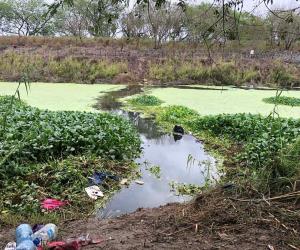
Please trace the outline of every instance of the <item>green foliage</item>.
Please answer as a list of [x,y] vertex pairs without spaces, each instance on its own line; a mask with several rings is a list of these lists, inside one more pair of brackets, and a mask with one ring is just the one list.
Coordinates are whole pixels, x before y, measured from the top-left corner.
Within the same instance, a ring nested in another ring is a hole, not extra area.
[[[24,171],[27,163],[34,163],[66,157],[70,155],[79,155],[84,154],[100,156],[106,158],[120,160],[132,159],[138,155],[140,146],[140,140],[138,134],[129,122],[119,117],[104,113],[100,114],[93,113],[68,111],[62,112],[56,112],[30,107],[14,99],[14,104],[6,119],[6,130],[3,132],[3,119],[0,120],[1,131],[0,138],[0,160],[2,166],[1,172],[9,173],[13,174]],[[0,113],[2,118],[11,102],[11,97],[0,97]]]
[[290,87],[293,85],[294,79],[294,78],[291,72],[289,72],[281,63],[277,63],[276,62],[275,67],[272,68],[269,77],[269,81],[279,86],[286,87]]
[[127,64],[122,62],[112,62],[105,60],[88,60],[88,61],[76,59],[71,57],[67,57],[61,60],[57,60],[53,58],[49,58],[46,60],[40,55],[18,54],[14,52],[8,52],[0,55],[0,75],[3,80],[10,80],[14,81],[20,78],[20,74],[26,69],[29,73],[28,77],[33,81],[43,81],[66,82],[89,83],[101,82],[104,79],[111,79],[119,74],[127,71]]
[[152,167],[148,168],[149,172],[155,176],[156,178],[160,178],[161,176],[161,168],[158,166],[150,166]]
[[176,195],[194,195],[199,194],[202,190],[202,188],[200,186],[193,184],[178,183],[173,181],[169,183],[169,185],[171,190],[176,192]]
[[217,85],[232,85],[236,84],[236,82],[238,75],[238,71],[234,65],[233,63],[229,63],[223,62],[225,63],[220,63],[216,65],[211,69],[209,74],[211,81]]
[[280,154],[289,144],[293,143],[300,134],[300,120],[279,118],[265,117],[260,115],[244,114],[225,114],[213,116],[200,116],[194,111],[185,107],[177,106],[171,106],[162,109],[156,116],[159,121],[174,124],[179,123],[185,126],[193,132],[198,133],[202,131],[206,131],[210,134],[219,138],[229,139],[241,148],[240,152],[234,157],[239,164],[247,167],[250,172],[250,176],[255,180],[257,186],[262,192],[268,188],[277,186],[280,172],[280,178],[285,178],[290,179],[292,174],[287,168],[282,167],[280,171],[276,171],[278,166],[277,162],[280,158]]
[[300,98],[292,97],[282,96],[278,96],[280,97],[274,97],[264,98],[263,101],[267,103],[281,105],[296,106],[300,106]]
[[189,120],[197,116],[197,112],[186,107],[182,106],[169,106],[169,107],[162,109],[157,115],[157,119],[164,122],[167,122],[177,124],[175,123],[181,124],[184,122]]
[[157,106],[163,103],[160,99],[154,96],[148,95],[140,95],[140,96],[130,99],[129,102],[130,103],[134,105],[141,106]]
[[252,82],[257,83],[261,81],[261,77],[259,72],[258,70],[250,69],[248,70],[247,70],[241,73],[241,80],[243,83],[247,83]]

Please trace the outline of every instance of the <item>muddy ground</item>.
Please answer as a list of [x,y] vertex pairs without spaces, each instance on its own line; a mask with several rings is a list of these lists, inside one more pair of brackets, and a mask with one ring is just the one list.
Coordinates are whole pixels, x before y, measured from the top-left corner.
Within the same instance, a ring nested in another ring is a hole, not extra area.
[[[83,247],[83,249],[142,249],[146,248],[153,249],[241,249],[300,249],[300,206],[293,200],[282,200],[274,202],[264,201],[238,201],[232,198],[233,194],[223,190],[216,190],[208,194],[202,195],[189,204],[170,204],[158,208],[148,209],[140,209],[134,213],[111,219],[98,219],[92,218],[76,221],[63,222],[59,227],[59,238],[64,239],[89,234],[94,238],[103,239],[103,243]],[[0,246],[3,250],[4,243],[13,239],[14,229],[0,231]]]

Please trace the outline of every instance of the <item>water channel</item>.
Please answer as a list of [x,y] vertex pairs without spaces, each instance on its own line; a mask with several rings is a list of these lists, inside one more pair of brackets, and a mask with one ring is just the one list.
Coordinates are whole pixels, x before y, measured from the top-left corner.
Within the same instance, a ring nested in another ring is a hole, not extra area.
[[[162,131],[153,119],[141,117],[139,113],[122,110],[121,104],[117,99],[142,92],[142,88],[132,86],[125,89],[108,93],[107,95],[98,100],[97,107],[102,109],[122,116],[131,121],[137,129],[140,135],[142,142],[142,155],[135,161],[140,165],[141,171],[141,180],[145,183],[142,185],[132,182],[128,187],[124,186],[120,191],[113,196],[104,209],[100,211],[101,218],[113,217],[134,211],[139,208],[152,208],[172,202],[184,202],[190,200],[191,196],[179,196],[170,187],[169,183],[173,182],[203,185],[208,169],[213,176],[216,172],[214,169],[216,164],[215,159],[205,152],[203,145],[196,138],[189,134],[185,134],[181,137],[175,136],[173,134]],[[160,179],[148,170],[152,166],[160,166]]]

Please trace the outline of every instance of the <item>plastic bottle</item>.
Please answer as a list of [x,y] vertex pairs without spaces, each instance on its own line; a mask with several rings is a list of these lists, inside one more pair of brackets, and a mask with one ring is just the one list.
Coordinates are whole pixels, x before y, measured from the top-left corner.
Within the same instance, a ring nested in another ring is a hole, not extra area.
[[32,234],[31,238],[33,242],[36,246],[45,244],[46,243],[53,240],[57,237],[57,232],[58,230],[56,225],[54,224],[46,224],[45,226],[33,234]]
[[31,226],[28,224],[20,224],[16,229],[16,244],[17,246],[22,242],[26,240],[31,240],[31,235],[33,234]]
[[35,245],[32,240],[25,240],[23,241],[19,244],[17,245],[16,250],[35,250],[37,249]]

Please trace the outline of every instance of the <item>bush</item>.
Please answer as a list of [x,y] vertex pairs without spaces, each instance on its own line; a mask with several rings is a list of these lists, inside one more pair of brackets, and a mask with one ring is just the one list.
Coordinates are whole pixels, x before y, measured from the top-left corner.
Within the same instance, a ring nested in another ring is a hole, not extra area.
[[161,110],[157,116],[157,117],[160,121],[172,123],[177,124],[175,123],[182,124],[187,120],[189,120],[197,116],[197,112],[186,107],[182,106],[170,106]]
[[162,103],[163,103],[160,99],[154,96],[146,95],[140,95],[140,96],[130,99],[129,102],[134,105],[141,106],[156,106],[161,104]]
[[238,73],[233,63],[222,63],[212,67],[209,74],[210,78],[214,84],[219,85],[235,85],[237,82]]
[[[66,157],[70,155],[81,155],[83,154],[99,156],[105,158],[120,160],[134,159],[139,154],[140,144],[140,140],[136,131],[129,122],[119,117],[105,113],[98,114],[94,113],[66,111],[60,112],[56,112],[30,107],[10,97],[0,97],[0,112],[1,116],[0,125],[0,160],[1,164],[7,166],[6,170],[14,173],[15,168],[11,168],[12,165],[17,167],[30,163],[34,163]],[[13,106],[10,111],[10,105],[12,99],[13,101]],[[23,167],[17,170],[22,171]]]
[[282,64],[278,63],[276,63],[274,68],[271,69],[269,77],[269,82],[278,86],[285,87],[289,87],[293,86],[294,81],[295,81],[293,76],[292,73],[287,70]]
[[264,98],[263,101],[267,103],[274,104],[282,105],[293,106],[300,106],[300,98],[290,97],[284,96],[280,96],[278,97],[274,97]]

